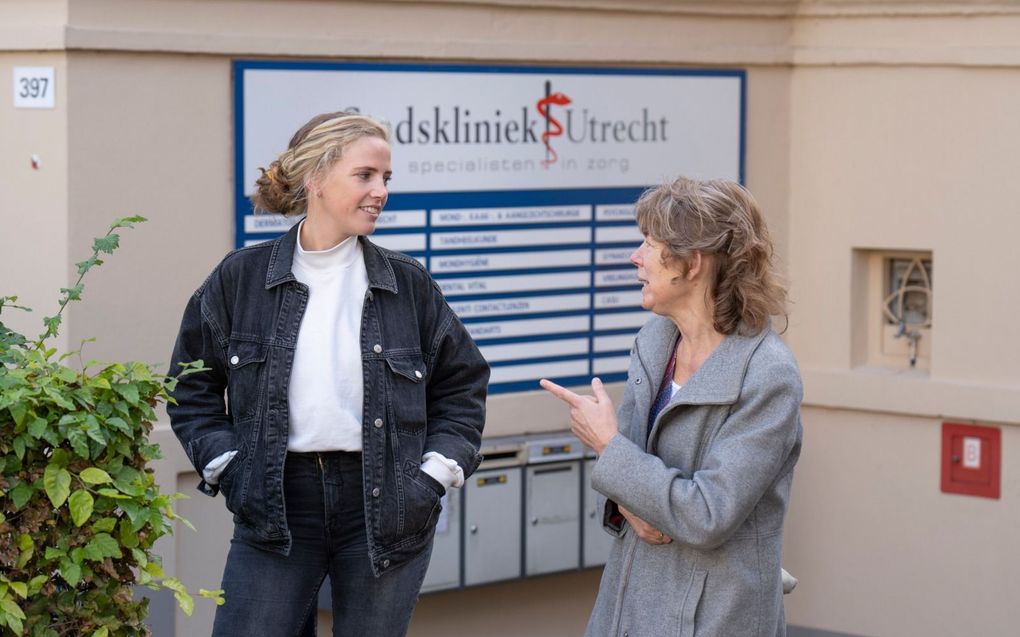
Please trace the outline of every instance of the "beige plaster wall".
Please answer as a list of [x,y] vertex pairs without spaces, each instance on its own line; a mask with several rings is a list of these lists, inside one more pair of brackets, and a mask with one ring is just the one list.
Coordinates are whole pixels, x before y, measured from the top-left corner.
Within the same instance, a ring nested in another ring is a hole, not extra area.
[[889,636],[898,635],[1012,637],[1020,624],[1020,584],[1015,575],[1020,568],[1020,554],[1016,549],[1016,529],[1020,527],[1020,470],[1020,428],[1002,427],[1003,464],[1001,500],[942,494],[939,488],[940,422],[936,419],[866,413],[808,407],[803,412],[805,431],[803,454],[797,469],[785,540],[784,566],[800,579],[799,587],[785,600],[788,620],[795,624],[858,635]]
[[69,162],[69,251],[73,259],[89,250],[91,238],[103,233],[114,218],[139,214],[150,220],[122,233],[121,248],[108,259],[106,265],[89,277],[87,302],[72,307],[69,332],[72,343],[91,336],[98,340],[87,349],[92,357],[103,359],[128,358],[162,364],[167,363],[185,303],[220,258],[233,247],[233,137],[230,62],[222,58],[154,54],[81,52],[71,55],[68,83],[74,101],[68,116]]
[[[59,288],[68,287],[73,264],[68,258],[68,130],[67,57],[63,52],[25,53],[0,53],[0,114],[0,240],[0,296],[18,296],[18,304],[35,309],[31,314],[9,308],[0,318],[5,324],[32,339],[43,333],[42,319],[58,311]],[[51,66],[55,68],[56,104],[54,109],[12,109],[13,93],[12,73],[15,66]],[[66,333],[51,343],[65,350],[69,341]],[[32,169],[32,155],[39,157],[39,169]]]
[[[1018,306],[1013,291],[1020,283],[1013,256],[1020,223],[1016,201],[1020,186],[1013,177],[1012,149],[1020,142],[1020,124],[1009,113],[1020,105],[1019,72],[1014,69],[815,67],[796,69],[792,84],[790,261],[796,303],[789,338],[804,370],[809,403],[1016,423],[1020,394],[1020,343],[1008,336]],[[931,250],[935,282],[931,377],[866,369],[851,370],[850,334],[854,328],[850,285],[853,248]]]

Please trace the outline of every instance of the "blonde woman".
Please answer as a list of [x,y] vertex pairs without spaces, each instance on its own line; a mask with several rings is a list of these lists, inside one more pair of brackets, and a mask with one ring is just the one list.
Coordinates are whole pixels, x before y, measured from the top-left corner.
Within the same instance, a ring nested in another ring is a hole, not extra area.
[[784,517],[802,437],[800,418],[801,382],[795,359],[769,325],[769,317],[784,314],[785,293],[771,270],[773,247],[758,205],[748,191],[734,182],[679,179],[644,193],[636,207],[637,222],[645,240],[631,258],[642,286],[642,306],[656,314],[640,331],[634,343],[623,402],[617,411],[598,378],[592,381],[593,396],[581,396],[543,379],[542,386],[569,404],[574,433],[599,454],[591,478],[593,487],[605,496],[604,527],[616,537],[586,633],[589,637],[785,636],[780,560]]
[[214,636],[264,636],[313,635],[317,593],[326,574],[331,579],[334,635],[404,636],[429,560],[442,494],[476,470],[489,368],[432,280],[415,259],[378,247],[368,239],[386,202],[391,171],[389,134],[378,121],[356,114],[340,112],[318,115],[296,132],[289,146],[257,181],[256,207],[302,219],[283,238],[234,251],[223,260],[187,303],[171,364],[202,359],[207,370],[181,378],[169,410],[173,428],[203,481],[199,487],[210,496],[222,491],[236,523],[223,579],[226,604],[217,609]]

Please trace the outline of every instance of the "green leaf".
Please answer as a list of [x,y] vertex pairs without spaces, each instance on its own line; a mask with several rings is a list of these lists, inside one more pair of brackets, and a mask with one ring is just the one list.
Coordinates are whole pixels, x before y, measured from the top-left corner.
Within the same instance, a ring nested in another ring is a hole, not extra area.
[[117,518],[111,517],[106,517],[99,520],[92,525],[92,529],[97,532],[109,532],[116,528]]
[[21,635],[24,630],[24,626],[22,620],[16,617],[9,616],[5,619],[8,625],[16,635]]
[[137,567],[140,568],[144,568],[147,563],[148,565],[148,559],[145,551],[136,548],[132,548],[131,553]]
[[28,426],[28,432],[30,436],[37,439],[41,437],[45,432],[48,424],[46,420],[37,416]]
[[24,437],[19,435],[15,437],[12,443],[13,448],[17,456],[20,460],[24,459],[26,448],[26,443]]
[[95,255],[86,260],[76,264],[78,274],[82,275],[89,271],[94,266],[102,265],[103,262]]
[[181,609],[187,616],[191,616],[194,606],[194,601],[181,581],[175,578],[164,578],[161,583],[164,587],[174,591],[174,595]]
[[27,404],[18,402],[13,404],[8,408],[16,424],[20,427],[23,425],[26,413],[27,413]]
[[103,626],[97,630],[92,633],[91,637],[109,637],[109,631],[107,627]]
[[105,236],[95,239],[93,245],[93,251],[97,253],[101,252],[111,254],[119,245],[119,235],[112,232]]
[[81,300],[81,294],[83,290],[83,284],[79,284],[71,288],[60,288],[60,293],[67,295],[68,301],[75,300]]
[[127,496],[116,490],[111,488],[103,488],[98,490],[99,494],[106,497],[119,500],[130,500],[132,496]]
[[84,458],[91,458],[85,433],[79,429],[72,429],[67,432],[67,437],[75,453]]
[[119,526],[119,539],[122,546],[131,549],[137,548],[139,544],[139,539],[137,534],[126,520],[123,520]]
[[48,561],[52,560],[56,560],[67,556],[67,552],[62,549],[54,547],[46,547],[44,554],[45,559]]
[[14,617],[20,620],[25,620],[26,616],[18,604],[12,598],[6,598],[0,601],[0,608],[10,616]]
[[93,386],[102,389],[111,389],[111,385],[109,382],[109,380],[103,377],[93,377],[90,382]]
[[46,329],[46,336],[55,335],[59,332],[59,327],[62,321],[62,316],[58,314],[50,317],[45,317],[43,322]]
[[59,367],[54,373],[55,376],[66,383],[72,383],[78,380],[78,374],[74,370],[67,367]]
[[[75,549],[75,551],[81,551],[85,559],[98,562],[103,560],[104,556],[99,547],[90,544],[81,549]],[[81,560],[77,560],[79,564]]]
[[217,606],[223,605],[225,601],[223,596],[225,592],[224,589],[209,590],[200,588],[198,592],[201,597],[213,600]]
[[120,558],[122,555],[118,543],[113,537],[106,533],[99,533],[92,538],[85,548],[95,548],[101,553],[103,557],[113,557]]
[[106,424],[128,435],[132,435],[132,430],[130,425],[120,417],[115,416],[107,419]]
[[50,463],[46,468],[44,474],[44,486],[46,493],[54,507],[58,508],[64,504],[70,493],[71,475],[67,470]]
[[146,222],[148,218],[138,215],[126,217],[116,219],[110,228],[126,227],[131,228],[134,224],[139,223]]
[[87,521],[92,514],[94,505],[94,501],[92,495],[81,488],[70,495],[69,502],[69,506],[74,524],[79,527]]
[[35,491],[33,487],[26,483],[22,483],[9,492],[13,503],[16,510],[20,510],[23,505],[30,500]]
[[27,583],[23,582],[11,582],[10,585],[11,589],[20,597],[23,599],[28,596],[28,587]]
[[164,572],[161,565],[156,562],[152,561],[147,563],[144,567],[144,571],[153,577],[160,578],[165,576]]
[[107,443],[107,439],[102,429],[94,415],[89,414],[86,418],[83,428],[87,436],[101,445],[105,445]]
[[69,585],[73,587],[77,585],[81,578],[81,567],[69,559],[63,558],[60,563],[59,572],[61,576]]
[[133,383],[120,383],[114,386],[114,389],[130,403],[136,405],[139,401],[139,393],[137,385]]
[[70,464],[71,456],[67,450],[60,448],[53,450],[50,459],[50,464],[60,467],[66,467]]
[[29,580],[28,587],[30,594],[34,595],[38,593],[41,589],[44,584],[48,581],[49,577],[46,575],[39,575]]
[[95,467],[90,467],[85,469],[81,472],[79,477],[85,482],[89,484],[103,484],[112,482],[112,477],[105,471]]

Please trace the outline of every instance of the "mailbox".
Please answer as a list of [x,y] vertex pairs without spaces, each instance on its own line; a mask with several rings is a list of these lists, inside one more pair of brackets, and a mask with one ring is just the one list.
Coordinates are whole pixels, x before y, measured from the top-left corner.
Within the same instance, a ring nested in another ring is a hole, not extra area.
[[442,510],[438,519],[430,563],[424,579],[421,591],[426,592],[436,591],[460,587],[461,560],[460,544],[461,536],[461,523],[460,519],[461,501],[461,489],[449,489],[442,499]]
[[602,528],[602,511],[598,505],[598,494],[591,486],[591,473],[596,461],[592,458],[587,458],[584,463],[584,472],[582,477],[583,507],[583,547],[582,564],[585,568],[604,565],[607,561],[614,538]]
[[523,445],[519,438],[483,441],[482,453],[485,458],[479,468],[467,481],[463,490],[464,502],[464,585],[469,586],[521,577],[521,505],[522,487],[521,472]]
[[583,447],[575,437],[566,437],[529,440],[527,444],[529,464],[526,468],[525,513],[525,575],[535,575],[579,568],[580,550],[580,514],[581,502],[579,461],[583,455]]

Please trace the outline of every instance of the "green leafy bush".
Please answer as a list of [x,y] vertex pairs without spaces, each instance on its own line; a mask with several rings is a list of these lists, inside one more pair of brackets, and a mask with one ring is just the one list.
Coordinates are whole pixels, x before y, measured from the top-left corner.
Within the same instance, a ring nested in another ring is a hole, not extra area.
[[[116,363],[83,362],[80,351],[59,355],[46,341],[57,334],[65,305],[81,298],[83,276],[119,245],[117,230],[146,220],[140,216],[117,219],[105,236],[95,240],[91,257],[77,265],[79,278],[73,287],[63,289],[58,314],[44,319],[45,331],[34,342],[0,324],[0,633],[38,637],[146,635],[147,599],[133,599],[133,584],[173,590],[181,608],[190,615],[194,601],[180,581],[166,577],[152,548],[157,539],[172,532],[172,522],[179,519],[171,505],[183,495],[161,493],[147,464],[161,456],[157,445],[148,443],[158,403],[167,400],[178,379],[156,373],[150,365],[136,362]],[[0,297],[0,310],[18,308],[15,297]],[[199,591],[222,604],[221,591]],[[182,375],[200,369],[199,361],[182,369]]]

